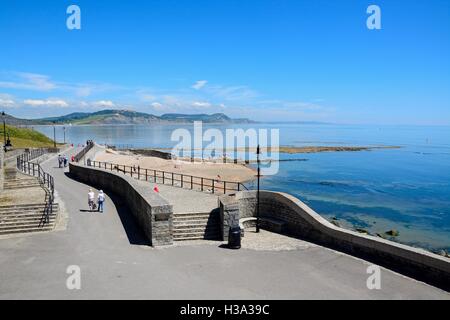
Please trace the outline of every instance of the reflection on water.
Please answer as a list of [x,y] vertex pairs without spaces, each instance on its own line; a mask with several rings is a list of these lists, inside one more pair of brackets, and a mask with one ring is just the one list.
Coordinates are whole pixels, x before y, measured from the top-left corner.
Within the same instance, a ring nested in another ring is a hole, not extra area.
[[[328,145],[362,146],[373,145],[400,145],[401,149],[332,153],[304,154],[299,156],[309,161],[280,162],[280,169],[277,175],[263,178],[263,188],[287,192],[300,198],[321,214],[328,218],[337,218],[342,225],[350,224],[366,229],[372,233],[382,233],[393,228],[400,231],[399,241],[436,250],[443,249],[450,250],[450,127],[384,126],[317,125],[284,124],[223,125],[204,125],[204,129],[215,128],[223,131],[227,128],[280,128],[280,144],[289,146]],[[137,147],[171,148],[177,143],[169,140],[174,129],[185,128],[192,132],[192,125],[111,126],[76,126],[66,127],[66,140],[76,144],[92,139],[99,143],[131,145]],[[52,138],[53,127],[34,127]],[[282,160],[299,158],[298,154],[280,154]],[[57,140],[63,141],[63,127],[57,127]]]

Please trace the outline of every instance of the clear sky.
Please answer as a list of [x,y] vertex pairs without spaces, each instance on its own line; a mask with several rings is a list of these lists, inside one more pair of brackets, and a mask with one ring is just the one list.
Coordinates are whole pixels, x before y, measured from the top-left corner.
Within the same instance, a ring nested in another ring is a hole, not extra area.
[[[248,117],[255,120],[320,121],[343,123],[410,124],[450,124],[450,0],[306,0],[135,0],[129,1],[93,0],[1,0],[0,6],[0,109],[16,116],[29,118],[111,108],[130,109],[157,114],[172,112],[195,113],[223,112],[233,117]],[[367,7],[376,3],[381,9],[382,30],[369,30],[366,25]],[[81,30],[68,30],[66,9],[73,3],[81,8]]]

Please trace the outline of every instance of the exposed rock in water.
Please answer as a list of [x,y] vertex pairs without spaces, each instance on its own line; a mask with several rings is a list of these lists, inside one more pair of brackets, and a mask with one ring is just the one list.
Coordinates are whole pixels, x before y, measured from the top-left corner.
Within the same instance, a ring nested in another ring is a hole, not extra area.
[[341,227],[340,223],[337,221],[333,219],[332,221],[331,219],[331,223],[336,226],[339,227]]
[[370,233],[366,230],[361,228],[356,228],[355,230],[360,233],[363,234],[369,235],[368,234]]
[[441,250],[438,254],[444,257],[449,258],[450,258],[450,254],[445,250]]
[[386,235],[394,237],[398,237],[400,233],[399,232],[399,231],[392,229],[394,230],[390,230],[384,233],[386,234]]

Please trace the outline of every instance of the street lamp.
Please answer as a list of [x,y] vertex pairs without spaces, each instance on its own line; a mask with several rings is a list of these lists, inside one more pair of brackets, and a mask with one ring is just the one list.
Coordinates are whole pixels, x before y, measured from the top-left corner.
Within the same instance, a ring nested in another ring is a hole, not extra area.
[[63,129],[64,135],[64,145],[66,142],[66,128],[64,125]]
[[54,142],[54,148],[56,148],[56,131],[55,124],[56,126],[56,121],[53,121],[53,127],[54,131],[53,129],[54,133],[54,140],[53,138]]
[[259,224],[260,214],[260,152],[260,146],[258,143],[257,150],[257,202],[256,219],[257,217],[256,224],[256,233],[259,233],[260,231],[260,226],[259,228],[260,222]]
[[5,117],[6,115],[4,111],[1,114],[3,122],[3,126],[4,142],[4,148],[6,152],[6,124]]

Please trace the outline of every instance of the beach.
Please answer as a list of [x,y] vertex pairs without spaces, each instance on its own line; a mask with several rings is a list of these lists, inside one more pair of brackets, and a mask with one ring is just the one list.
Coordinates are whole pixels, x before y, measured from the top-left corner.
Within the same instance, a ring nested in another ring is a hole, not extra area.
[[93,160],[101,162],[106,162],[120,165],[133,166],[138,166],[142,169],[148,169],[175,173],[180,174],[217,180],[242,183],[254,180],[256,174],[255,170],[242,164],[204,162],[197,161],[193,163],[189,161],[181,160],[168,160],[156,157],[146,156],[133,154],[129,152],[119,152],[108,149],[97,154]]

